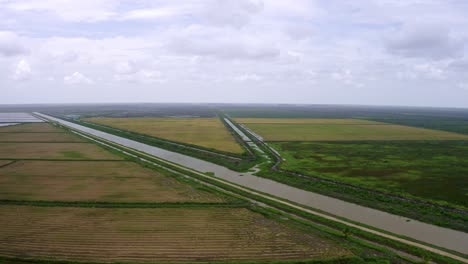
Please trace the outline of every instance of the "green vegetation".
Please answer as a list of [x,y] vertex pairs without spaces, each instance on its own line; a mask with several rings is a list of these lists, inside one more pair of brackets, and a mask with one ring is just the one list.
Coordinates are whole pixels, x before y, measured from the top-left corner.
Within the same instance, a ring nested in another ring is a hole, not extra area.
[[279,151],[285,160],[281,165],[282,169],[298,172],[307,175],[316,176],[383,191],[406,195],[451,204],[468,207],[468,193],[466,189],[468,185],[468,141],[403,141],[373,142],[368,142],[328,142],[324,143],[312,142],[293,142],[271,143],[270,145]]
[[245,124],[251,129],[260,135],[267,141],[344,141],[367,140],[459,140],[468,139],[468,136],[449,132],[389,124],[363,120],[343,119],[282,119],[272,118],[262,119],[250,118],[242,119],[236,119],[237,122]]
[[[268,142],[278,150],[284,159],[278,170],[271,170],[266,166],[262,166],[262,170],[257,175],[268,178],[299,188],[319,193],[429,223],[460,230],[467,231],[466,197],[467,173],[465,160],[468,155],[467,141],[453,140],[463,135],[410,127],[396,126],[372,121],[351,119],[257,118],[237,118],[250,128],[261,127],[253,130],[263,136],[268,135],[279,138],[285,138],[290,141]],[[435,140],[441,135],[457,136],[447,140]],[[374,127],[378,127],[383,132],[376,135]],[[300,139],[312,140],[308,142],[294,141]],[[419,138],[428,138],[429,140],[413,140]],[[364,137],[368,140],[356,140]],[[394,140],[403,137],[405,140]],[[264,133],[260,132],[263,127]]]
[[373,120],[403,125],[410,126],[447,131],[463,134],[468,134],[468,118],[444,117],[430,116],[426,116],[417,116],[393,118],[372,118]]

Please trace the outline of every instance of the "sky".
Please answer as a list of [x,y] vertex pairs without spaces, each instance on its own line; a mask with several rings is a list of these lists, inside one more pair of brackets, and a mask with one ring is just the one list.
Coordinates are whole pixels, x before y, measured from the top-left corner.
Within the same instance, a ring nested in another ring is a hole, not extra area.
[[269,0],[127,0],[0,0],[0,104],[39,103],[149,102],[275,103],[302,104],[346,104],[468,107],[468,1],[464,0]]

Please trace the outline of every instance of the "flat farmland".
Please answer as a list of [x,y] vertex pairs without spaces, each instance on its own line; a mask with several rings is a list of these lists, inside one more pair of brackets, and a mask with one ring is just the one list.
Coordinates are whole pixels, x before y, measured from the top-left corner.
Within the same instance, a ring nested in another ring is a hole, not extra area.
[[0,159],[57,159],[86,160],[90,159],[115,160],[122,160],[122,158],[107,151],[91,143],[48,143],[0,143]]
[[153,262],[236,261],[267,261],[324,259],[351,256],[351,252],[312,232],[303,232],[243,208],[168,208],[146,209],[66,208],[17,206],[5,206],[0,206],[0,224],[2,228],[0,235],[0,254],[4,256],[40,259],[59,259],[73,261],[122,262]]
[[14,161],[4,160],[0,160],[0,167],[1,167],[13,162]]
[[50,123],[23,123],[25,124],[21,124],[10,126],[4,127],[0,127],[0,133],[5,132],[10,133],[12,132],[17,133],[30,132],[28,133],[35,132],[40,132],[44,133],[51,132],[56,132],[61,133],[65,132],[64,130],[49,124]]
[[0,167],[0,199],[30,201],[38,200],[45,201],[73,201],[126,202],[163,202],[167,203],[178,202],[198,202],[202,203],[209,202],[213,203],[225,202],[225,197],[204,191],[183,183],[154,171],[140,166],[134,163],[123,161],[119,162],[109,161],[94,162],[90,161],[17,161],[7,166]]
[[467,199],[468,173],[468,141],[383,141],[377,142],[369,141],[367,142],[276,142],[270,144],[280,152],[284,160],[281,165],[282,169],[299,172],[308,175],[337,180],[366,187],[379,189],[383,191],[403,194],[426,199],[468,207]]
[[89,122],[108,126],[124,130],[161,138],[173,141],[195,145],[211,149],[234,153],[243,153],[242,147],[236,142],[234,138],[218,118],[88,118],[83,120]]
[[262,137],[267,141],[345,141],[368,140],[467,140],[468,136],[451,132],[442,131],[420,128],[364,120],[350,119],[304,119],[262,118],[240,118],[235,121],[244,124]]
[[83,139],[79,137],[72,134],[66,133],[43,133],[37,132],[35,133],[0,133],[0,142],[85,142]]

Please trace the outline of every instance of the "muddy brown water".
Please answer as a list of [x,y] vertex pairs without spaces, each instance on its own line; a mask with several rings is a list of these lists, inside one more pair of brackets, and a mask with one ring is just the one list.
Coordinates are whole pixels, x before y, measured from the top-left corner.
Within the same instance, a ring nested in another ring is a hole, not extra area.
[[252,175],[249,173],[240,173],[212,163],[131,140],[56,118],[49,116],[37,113],[38,115],[60,123],[64,125],[75,129],[122,145],[181,165],[202,172],[213,172],[215,176],[240,185],[246,187],[300,204],[321,210],[325,212],[370,226],[393,233],[415,239],[423,242],[455,251],[468,255],[468,234],[463,232],[437,226],[413,220],[374,209],[358,205],[315,193],[303,190],[270,180]]

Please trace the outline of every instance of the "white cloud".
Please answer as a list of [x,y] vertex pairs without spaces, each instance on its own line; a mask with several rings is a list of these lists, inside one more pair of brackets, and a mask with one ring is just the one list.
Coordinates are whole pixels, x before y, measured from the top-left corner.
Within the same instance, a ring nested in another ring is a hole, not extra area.
[[68,75],[63,78],[65,84],[69,85],[84,84],[90,84],[94,83],[92,80],[81,73],[79,72],[75,72],[72,74]]
[[[467,94],[456,85],[466,81],[468,51],[464,41],[468,40],[466,5],[463,1],[421,0],[398,1],[384,0],[343,1],[279,0],[188,0],[184,1],[60,0],[0,0],[0,28],[9,31],[0,31],[0,83],[8,82],[12,77],[31,80],[21,84],[13,83],[11,97],[20,103],[25,97],[13,85],[30,86],[30,91],[47,90],[54,100],[92,100],[83,95],[63,96],[63,83],[100,83],[100,89],[94,89],[96,101],[106,100],[233,101],[242,102],[259,100],[249,95],[253,90],[261,96],[263,102],[345,103],[425,104],[468,105],[461,97]],[[446,97],[435,96],[442,85],[454,84]],[[166,89],[156,92],[147,84],[162,83]],[[20,58],[33,67],[17,67]],[[47,92],[30,99],[40,101]],[[10,65],[17,66],[12,70],[19,73],[9,75]],[[47,81],[49,76],[54,76],[55,80]],[[424,24],[437,22],[436,26]],[[415,91],[419,92],[425,96],[418,96]]]
[[263,80],[263,77],[259,75],[251,73],[245,73],[247,74],[242,74],[235,77],[234,80],[241,81],[259,81]]
[[160,77],[162,76],[161,72],[157,71],[145,70],[139,70],[135,72],[128,74],[115,74],[113,78],[117,81],[125,81],[129,82],[146,83],[152,83],[161,82],[165,81]]
[[120,20],[146,20],[161,19],[165,19],[186,14],[189,11],[182,7],[177,8],[175,7],[161,7],[159,8],[155,8],[137,9],[126,12],[128,13],[123,14]]
[[92,22],[107,20],[115,16],[116,12],[115,10],[118,4],[118,0],[82,0],[78,1],[74,0],[19,0],[15,1],[6,1],[6,6],[11,9],[18,11],[34,11],[51,12],[64,20],[77,22],[81,21]]
[[191,26],[182,31],[169,34],[172,38],[165,44],[168,50],[180,55],[189,56],[205,56],[229,60],[261,60],[277,58],[280,54],[280,50],[266,39],[259,38],[248,33],[240,33],[235,30],[225,30],[216,28],[201,26]]
[[389,38],[386,43],[387,50],[398,55],[408,57],[420,57],[425,58],[440,59],[458,57],[462,56],[464,47],[464,41],[453,36],[448,28],[438,25],[425,24],[427,25],[420,25],[405,27],[402,31],[397,33],[394,37]]
[[19,55],[27,52],[26,48],[21,44],[19,39],[17,35],[15,33],[7,31],[0,31],[0,55],[6,56],[6,57]]
[[441,80],[446,79],[445,71],[441,68],[436,66],[436,65],[428,63],[423,64],[415,65],[414,68],[415,70],[425,77],[436,80]]
[[464,83],[460,82],[457,86],[462,89],[465,90],[467,90],[468,92],[468,83]]
[[258,0],[215,0],[211,1],[207,1],[206,9],[201,12],[200,17],[205,21],[211,25],[224,26],[228,26],[241,27],[249,23],[252,16],[262,11],[264,6],[263,2]]
[[116,64],[114,68],[115,73],[114,76],[114,80],[119,81],[131,82],[140,83],[150,83],[163,82],[162,75],[160,71],[144,68],[137,63],[130,61],[122,62]]
[[32,74],[32,71],[29,63],[24,58],[17,63],[15,67],[12,75],[12,79],[19,81],[21,81],[26,80],[30,78]]

